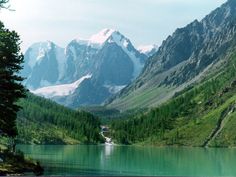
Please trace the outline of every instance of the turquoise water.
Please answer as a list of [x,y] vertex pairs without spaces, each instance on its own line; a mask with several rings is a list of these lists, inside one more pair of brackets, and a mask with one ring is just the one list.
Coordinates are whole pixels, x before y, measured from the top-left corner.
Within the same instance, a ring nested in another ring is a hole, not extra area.
[[45,169],[45,175],[139,175],[170,176],[236,176],[236,149],[221,149],[189,148],[171,148],[163,147],[164,148],[153,147],[117,146],[107,146],[101,145],[97,146],[87,145],[40,145],[42,146],[34,145],[19,145],[18,149],[22,150],[27,156],[39,161]]

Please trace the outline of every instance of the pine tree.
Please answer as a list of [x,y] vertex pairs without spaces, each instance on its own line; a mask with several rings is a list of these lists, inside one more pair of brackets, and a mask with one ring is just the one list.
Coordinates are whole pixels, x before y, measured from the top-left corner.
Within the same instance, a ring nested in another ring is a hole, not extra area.
[[[9,137],[13,138],[17,135],[17,131],[16,124],[17,112],[21,109],[16,103],[18,99],[25,96],[25,90],[21,82],[23,78],[17,75],[22,68],[23,56],[20,52],[20,41],[19,37],[15,31],[11,31],[5,28],[2,22],[0,22],[0,129],[3,134]],[[0,0],[0,5],[2,5],[1,2]]]
[[7,8],[9,7],[5,6],[7,2],[8,4],[9,0],[0,0],[0,9],[3,8]]

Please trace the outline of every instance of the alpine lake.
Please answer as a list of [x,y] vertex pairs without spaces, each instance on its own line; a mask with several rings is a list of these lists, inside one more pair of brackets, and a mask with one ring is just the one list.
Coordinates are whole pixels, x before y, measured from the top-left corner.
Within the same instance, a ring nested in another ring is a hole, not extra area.
[[187,147],[183,148],[173,147],[154,147],[106,145],[18,145],[17,148],[25,153],[26,156],[40,162],[40,163],[45,169],[44,175],[48,176],[52,175],[75,176],[73,175],[92,176],[136,176],[134,175],[143,176],[236,176],[236,149],[230,148],[193,148]]

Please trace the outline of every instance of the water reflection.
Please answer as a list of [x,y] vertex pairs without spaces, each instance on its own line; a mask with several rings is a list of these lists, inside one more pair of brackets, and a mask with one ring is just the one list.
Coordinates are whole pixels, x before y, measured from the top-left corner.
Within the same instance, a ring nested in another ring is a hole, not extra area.
[[108,157],[112,155],[112,151],[113,151],[115,146],[111,145],[105,145],[104,148],[105,152],[105,156]]
[[166,148],[144,147],[120,146],[88,146],[84,145],[78,146],[34,146],[22,145],[17,147],[24,151],[29,156],[40,161],[46,168],[46,175],[163,175],[186,176],[236,176],[236,168],[234,167],[236,162],[236,149],[215,149],[193,148]]

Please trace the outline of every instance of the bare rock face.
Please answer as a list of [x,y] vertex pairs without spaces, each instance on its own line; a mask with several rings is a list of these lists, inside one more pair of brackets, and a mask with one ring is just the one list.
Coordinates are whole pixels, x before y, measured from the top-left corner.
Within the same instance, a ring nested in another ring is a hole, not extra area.
[[177,72],[174,76],[167,79],[163,82],[160,83],[169,84],[181,84],[195,76],[210,64],[216,60],[220,58],[220,56],[225,54],[229,48],[234,46],[236,40],[235,36],[236,24],[236,4],[234,1],[230,1],[217,9],[207,16],[201,21],[199,22],[196,20],[182,29],[177,29],[173,35],[169,37],[164,41],[157,54],[157,55],[152,58],[146,66],[144,72],[139,78],[146,77],[150,77],[150,74],[158,75],[158,74],[166,71],[180,64],[184,64],[175,72]]
[[[34,93],[51,99],[69,107],[77,108],[78,106],[85,105],[101,104],[105,100],[112,95],[116,93],[137,78],[144,66],[147,56],[135,49],[130,40],[119,32],[111,29],[105,29],[86,40],[76,39],[70,42],[65,49],[58,46],[51,41],[37,43],[33,44],[25,53],[25,60],[24,69],[21,74],[26,78],[25,85]],[[89,79],[88,76],[92,76]],[[87,78],[84,80],[81,78]]]
[[178,87],[185,84],[202,74],[204,70],[208,69],[210,66],[226,56],[229,51],[236,47],[236,0],[230,0],[206,16],[203,20],[199,21],[196,20],[185,27],[178,29],[162,43],[158,50],[147,62],[140,76],[131,84],[127,87],[118,95],[109,101],[110,104],[118,99],[126,98],[126,96],[138,90],[145,90],[145,88],[160,87]]

